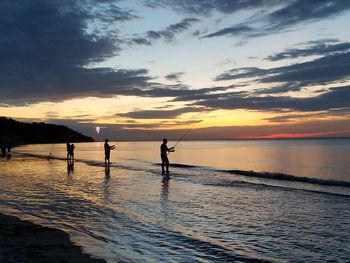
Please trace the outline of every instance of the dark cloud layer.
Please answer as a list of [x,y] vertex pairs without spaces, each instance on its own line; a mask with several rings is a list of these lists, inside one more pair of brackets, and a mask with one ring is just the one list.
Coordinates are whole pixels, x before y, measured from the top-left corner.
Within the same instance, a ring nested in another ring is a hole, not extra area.
[[269,6],[278,2],[279,1],[273,0],[247,0],[243,1],[235,0],[203,0],[199,1],[187,0],[175,0],[177,1],[169,0],[145,0],[146,5],[150,7],[155,8],[161,7],[170,8],[180,12],[184,12],[188,14],[204,15],[208,15],[214,11],[218,11],[224,13],[233,13],[241,10],[266,6]]
[[[144,87],[149,79],[146,70],[114,70],[110,68],[86,68],[91,63],[101,61],[116,54],[119,50],[119,39],[114,33],[106,31],[102,34],[98,29],[113,21],[117,23],[133,18],[132,14],[117,7],[110,1],[65,1],[47,0],[29,1],[23,0],[13,1],[5,0],[0,2],[0,49],[7,52],[0,52],[0,97],[2,102],[17,103],[32,102],[50,100],[58,100],[71,97],[92,96],[107,96],[111,94],[126,93],[131,88]],[[88,33],[88,24],[89,20],[95,20],[96,29],[89,29],[93,32]],[[108,9],[106,14],[101,20],[96,14]]]
[[277,61],[287,59],[305,57],[316,55],[326,56],[327,55],[332,55],[338,53],[342,53],[350,51],[350,42],[347,42],[332,44],[336,41],[332,40],[330,41],[333,43],[329,43],[329,40],[322,40],[318,41],[314,41],[308,46],[304,48],[299,48],[289,49],[280,53],[274,54],[265,59],[272,61]]
[[230,96],[230,94],[219,94],[214,97],[204,98],[200,101],[196,102],[195,105],[202,106],[213,109],[226,109],[230,110],[239,109],[244,109],[264,111],[276,111],[278,112],[282,110],[309,111],[318,111],[342,108],[350,108],[350,86],[343,87],[332,88],[327,92],[314,97],[302,98],[298,98],[286,96],[267,96],[263,97],[253,96],[248,96],[244,97],[238,96]]
[[[287,134],[302,135],[315,134],[315,130],[321,136],[325,137],[334,136],[350,136],[350,120],[320,120],[293,124],[287,123],[282,123],[278,125],[233,126],[223,127],[223,126],[199,128],[194,128],[186,137],[186,139],[225,139],[259,137],[281,134]],[[161,140],[165,137],[169,139],[170,146],[173,141],[177,141],[189,129],[173,129],[169,130],[169,123],[164,123],[167,129],[162,129],[163,123],[157,123],[147,125],[141,125],[137,124],[126,126],[123,124],[98,124],[104,128],[101,134],[96,134],[95,129],[96,124],[90,123],[78,123],[73,120],[49,120],[48,123],[60,124],[67,125],[72,128],[81,131],[85,134],[93,137],[97,140],[102,141],[106,138],[117,141],[128,135],[127,140]],[[131,129],[133,132],[129,133]]]
[[141,45],[150,45],[156,40],[162,39],[163,40],[167,42],[171,42],[175,41],[176,37],[176,35],[181,33],[189,29],[192,25],[194,23],[198,22],[199,20],[195,18],[186,18],[181,21],[181,22],[170,25],[164,29],[156,31],[152,30],[148,31],[144,37],[139,37],[131,39],[131,43]]
[[170,119],[175,118],[185,113],[192,112],[202,112],[206,111],[206,109],[202,107],[186,107],[177,109],[169,110],[138,110],[126,113],[121,114],[117,114],[117,116],[132,118],[137,119]]
[[[273,88],[255,91],[229,91],[235,86],[192,89],[185,85],[165,85],[154,82],[146,69],[130,69],[92,68],[88,66],[115,56],[127,41],[119,38],[118,26],[124,21],[133,20],[135,16],[132,11],[123,9],[117,6],[118,1],[79,0],[75,1],[41,0],[34,1],[22,0],[2,0],[0,4],[0,88],[0,104],[21,104],[42,101],[55,101],[86,96],[109,97],[116,95],[130,95],[148,97],[164,97],[164,100],[187,102],[192,104],[181,109],[169,110],[158,109],[145,111],[140,110],[118,115],[138,119],[171,119],[188,112],[200,112],[219,109],[241,109],[271,111],[291,110],[302,111],[324,111],[342,108],[349,108],[350,87],[337,87],[309,98],[296,98],[285,96],[260,96],[268,94],[299,90],[304,87],[315,85],[323,85],[350,79],[350,43],[329,42],[310,43],[306,48],[290,49],[266,58],[273,61],[289,58],[305,57],[316,55],[321,57],[310,61],[266,69],[256,67],[233,69],[217,76],[216,81],[225,80],[251,79],[253,83],[277,85]],[[330,17],[350,8],[350,1],[321,1],[297,0],[285,2],[281,5],[279,1],[248,0],[244,1],[212,0],[196,1],[182,0],[178,1],[162,0],[159,5],[186,11],[186,14],[207,15],[214,11],[231,13],[248,8],[251,9],[273,7],[262,19],[265,23],[261,28],[242,23],[213,33],[207,37],[223,35],[255,35],[283,30],[293,25]],[[157,40],[174,41],[177,35],[192,27],[199,20],[195,18],[186,18],[161,30],[149,30],[145,36],[136,38],[131,41],[140,45],[149,45]],[[178,81],[182,72],[166,75],[169,80]],[[48,117],[55,117],[55,112],[47,112]],[[150,6],[155,1],[149,1]]]
[[182,82],[180,80],[181,76],[185,73],[183,72],[176,72],[178,73],[174,73],[166,75],[165,78],[170,81]]
[[305,87],[313,85],[323,85],[334,82],[349,79],[350,75],[350,52],[348,47],[348,43],[341,43],[330,47],[319,48],[319,45],[311,47],[307,49],[294,49],[275,55],[275,57],[281,57],[288,56],[284,54],[293,54],[289,56],[297,56],[299,53],[302,56],[313,55],[317,53],[319,55],[324,55],[323,57],[306,62],[292,64],[290,65],[267,69],[253,68],[255,67],[233,69],[222,74],[216,77],[216,81],[227,80],[233,80],[245,78],[253,79],[259,83],[281,83],[277,87],[270,89],[260,90],[259,94],[267,94],[293,91],[297,91]]
[[[248,37],[254,37],[266,35],[287,30],[292,30],[295,25],[304,24],[310,22],[318,21],[332,17],[340,13],[350,9],[350,1],[328,0],[290,0],[283,2],[284,6],[280,7],[281,2],[273,1],[259,1],[257,6],[262,6],[266,8],[269,6],[273,6],[272,10],[274,10],[258,19],[234,25],[218,30],[215,32],[205,35],[204,37],[232,36],[233,37],[241,36]],[[234,6],[237,2],[232,0],[231,5]],[[232,12],[238,10],[232,8]],[[247,1],[248,4],[251,1]],[[221,3],[215,3],[219,5]],[[223,3],[224,6],[227,3]]]

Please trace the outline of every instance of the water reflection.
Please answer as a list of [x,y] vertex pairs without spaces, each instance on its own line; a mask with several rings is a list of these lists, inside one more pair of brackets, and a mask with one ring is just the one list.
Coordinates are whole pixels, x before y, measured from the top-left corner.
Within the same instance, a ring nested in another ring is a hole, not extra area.
[[74,160],[68,159],[67,162],[67,174],[69,175],[73,173],[74,173]]
[[167,217],[168,209],[168,200],[169,188],[169,184],[170,176],[168,175],[164,176],[163,175],[162,182],[162,190],[160,195],[160,199],[161,211],[164,216]]
[[109,179],[110,177],[110,164],[105,164],[105,177]]

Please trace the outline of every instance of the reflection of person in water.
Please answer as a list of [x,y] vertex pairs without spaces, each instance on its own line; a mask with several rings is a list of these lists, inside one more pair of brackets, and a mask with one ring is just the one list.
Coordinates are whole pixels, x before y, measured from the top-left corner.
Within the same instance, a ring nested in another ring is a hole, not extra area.
[[[175,151],[174,147],[167,148],[167,140],[168,139],[164,138],[160,148],[161,154],[162,168],[162,172],[164,175],[165,171],[168,175],[169,171],[169,161],[168,156],[167,156],[169,152],[175,152]],[[166,170],[164,169],[165,167],[166,169]]]
[[115,149],[115,145],[110,146],[108,143],[110,141],[107,139],[105,139],[104,147],[105,155],[105,165],[108,161],[108,164],[110,164],[110,151],[114,149]]
[[160,199],[161,213],[165,220],[166,218],[167,220],[169,212],[168,208],[168,204],[169,186],[170,175],[164,175],[162,179],[162,190],[160,195]]
[[108,178],[110,177],[110,166],[106,164],[105,165],[105,177]]
[[72,173],[74,173],[74,160],[67,160],[67,173],[68,175]]

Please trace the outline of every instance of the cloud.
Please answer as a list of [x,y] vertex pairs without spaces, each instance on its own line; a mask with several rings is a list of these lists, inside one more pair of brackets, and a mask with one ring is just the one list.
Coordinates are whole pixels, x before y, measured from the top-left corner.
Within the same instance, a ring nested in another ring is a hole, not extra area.
[[191,112],[202,112],[206,111],[206,109],[202,107],[186,107],[177,109],[169,110],[138,110],[126,113],[117,114],[117,116],[125,117],[129,118],[138,119],[172,119],[177,117],[183,114]]
[[165,78],[170,81],[174,81],[180,83],[181,83],[181,79],[180,81],[181,76],[185,74],[184,72],[176,72],[178,73],[174,73],[166,75]]
[[[217,81],[243,79],[251,79],[259,83],[280,83],[276,87],[258,91],[259,94],[267,94],[293,91],[297,91],[305,87],[315,85],[323,85],[348,79],[350,75],[350,53],[347,42],[335,45],[331,47],[322,48],[323,54],[320,49],[316,47],[317,51],[311,48],[307,49],[295,49],[292,51],[286,51],[286,53],[295,55],[298,54],[314,54],[323,55],[325,56],[310,61],[292,64],[290,65],[266,69],[252,67],[248,68],[239,68],[230,70],[219,75],[214,79]],[[277,57],[285,56],[283,52],[282,55],[276,54]]]
[[198,22],[199,20],[195,18],[186,18],[181,21],[181,22],[169,25],[169,26],[162,30],[154,31],[156,30],[151,30],[146,33],[145,36],[141,36],[131,39],[131,44],[146,45],[151,45],[154,41],[162,39],[167,42],[171,42],[175,41],[176,37],[176,35],[181,33],[189,29],[192,25],[194,23]]
[[[0,1],[0,50],[7,50],[0,53],[0,103],[27,103],[41,101],[55,101],[67,98],[87,96],[109,96],[113,94],[122,94],[135,91],[138,87],[145,87],[150,79],[147,70],[141,69],[129,70],[123,69],[115,70],[111,68],[89,68],[90,63],[99,62],[116,55],[120,49],[121,41],[115,33],[115,25],[134,17],[131,12],[122,10],[109,1],[56,1],[52,0],[28,1],[24,0],[12,1]],[[104,11],[108,12],[102,18],[96,15]],[[94,25],[89,24],[93,19]]]
[[350,52],[350,42],[346,42],[334,44],[330,44],[329,41],[333,43],[336,40],[321,40],[319,41],[312,41],[310,45],[305,48],[301,48],[287,49],[287,50],[267,57],[266,60],[275,61],[279,61],[279,60],[296,58],[314,56],[314,55],[323,56],[332,55],[338,53]]
[[216,98],[208,97],[203,97],[202,100],[195,102],[194,105],[201,106],[212,109],[229,109],[227,110],[242,109],[264,111],[274,111],[279,112],[282,110],[309,111],[318,111],[342,108],[350,108],[350,100],[348,99],[350,96],[350,85],[345,87],[338,87],[332,88],[327,92],[314,97],[302,98],[298,98],[286,96],[267,96],[263,97],[253,96],[245,96],[245,97],[227,94],[216,95]]
[[[248,37],[256,37],[288,30],[293,30],[294,26],[308,23],[330,18],[350,9],[350,1],[326,0],[288,0],[290,1],[285,1],[283,7],[279,1],[259,1],[258,4],[253,6],[250,1],[247,1],[247,6],[242,5],[241,7],[245,9],[253,7],[265,7],[266,10],[273,10],[272,12],[254,16],[245,22],[218,30],[203,37],[209,38],[221,36],[230,36],[235,37],[239,36]],[[227,3],[222,3],[218,0],[215,4],[224,6]],[[233,12],[238,9],[226,9]],[[232,0],[232,4],[233,6],[236,2]],[[217,8],[217,10],[221,10],[221,8]]]
[[299,122],[305,119],[315,118],[319,119],[324,118],[328,119],[331,117],[339,117],[345,119],[345,118],[349,119],[350,115],[350,108],[346,108],[344,109],[333,109],[321,112],[310,113],[306,113],[304,112],[301,114],[287,114],[269,118],[265,118],[265,120],[267,120],[271,122],[280,123],[285,123],[299,121]]
[[233,36],[245,35],[250,33],[255,32],[255,29],[249,26],[242,24],[240,25],[238,25],[221,29],[213,33],[208,34],[203,37],[208,38],[210,38],[215,37],[228,35]]
[[[300,123],[281,123],[277,125],[228,126],[223,126],[196,128],[191,129],[191,131],[186,137],[186,139],[224,139],[245,138],[276,137],[285,135],[297,137],[308,135],[325,137],[334,136],[350,136],[350,123],[349,119],[345,120],[329,120],[325,119],[316,121],[307,121]],[[98,124],[104,127],[102,134],[96,134],[95,127],[96,123],[78,123],[73,120],[49,120],[50,123],[66,125],[87,135],[92,136],[97,140],[103,141],[106,138],[117,141],[129,134],[128,140],[161,140],[165,137],[169,139],[170,143],[177,140],[191,127],[191,123],[188,123],[188,128],[184,129],[173,129],[169,130],[170,123],[158,122],[150,124],[130,124],[130,127],[126,124]],[[134,131],[130,134],[130,130]]]
[[145,0],[145,2],[148,7],[157,8],[161,7],[165,8],[169,8],[183,13],[184,12],[188,14],[202,15],[206,16],[214,11],[218,11],[227,14],[237,12],[241,10],[250,9],[256,8],[264,6],[269,6],[278,2],[274,0],[247,0],[243,1],[229,0],[203,0],[199,1],[187,0],[179,0],[175,1],[171,0]]

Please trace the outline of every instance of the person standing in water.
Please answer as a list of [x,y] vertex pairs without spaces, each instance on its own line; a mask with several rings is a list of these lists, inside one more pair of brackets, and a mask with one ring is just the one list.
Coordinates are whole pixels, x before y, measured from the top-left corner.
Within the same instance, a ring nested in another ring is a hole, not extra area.
[[73,159],[74,161],[74,153],[75,145],[73,144],[71,144],[67,142],[66,144],[67,150],[67,160],[71,160]]
[[67,160],[71,159],[70,156],[70,144],[68,141],[66,144],[67,156]]
[[[168,139],[164,138],[160,148],[161,153],[162,167],[162,172],[163,174],[166,173],[168,174],[169,172],[169,161],[168,156],[167,156],[169,152],[175,152],[175,151],[174,147],[167,148],[167,140]],[[164,169],[165,167],[166,169],[166,170]]]
[[115,149],[115,145],[110,146],[108,143],[110,141],[107,139],[105,139],[104,147],[105,155],[105,164],[107,164],[107,161],[109,165],[110,163],[110,150],[111,150]]
[[74,154],[75,146],[76,145],[72,144],[70,146],[70,156],[71,158],[69,159],[74,160]]

